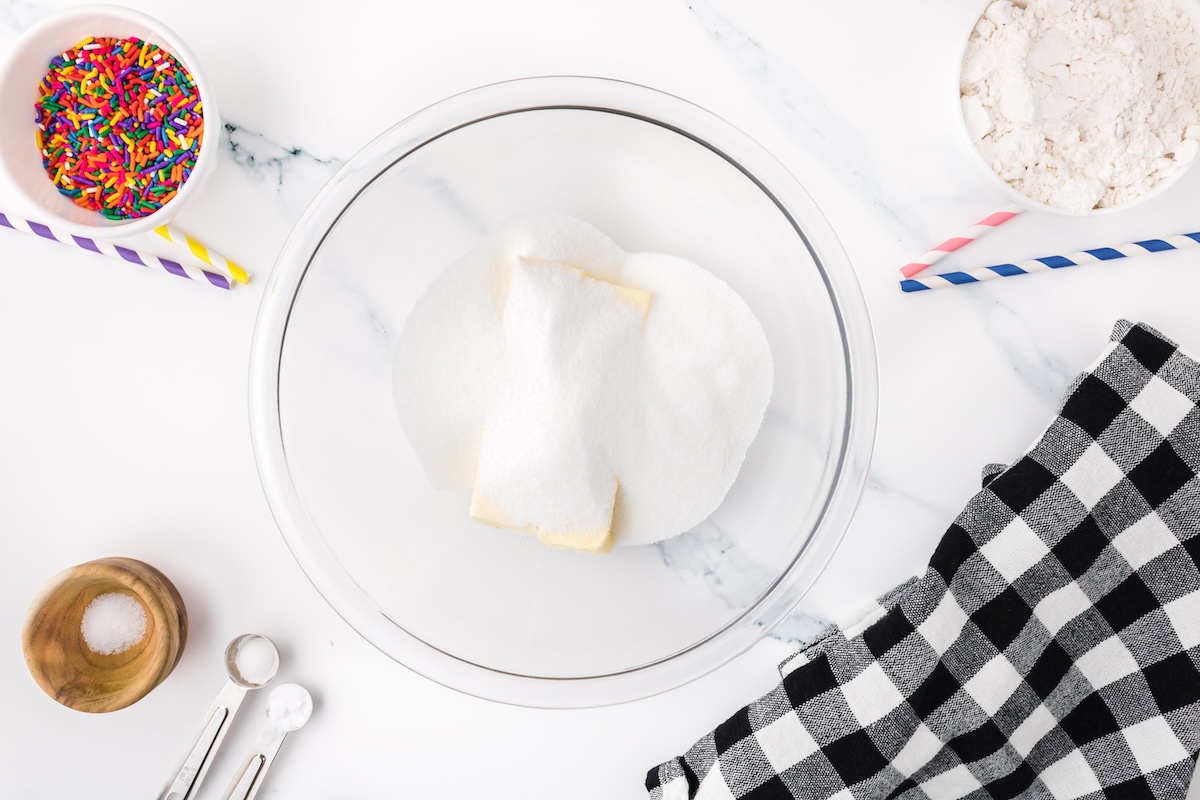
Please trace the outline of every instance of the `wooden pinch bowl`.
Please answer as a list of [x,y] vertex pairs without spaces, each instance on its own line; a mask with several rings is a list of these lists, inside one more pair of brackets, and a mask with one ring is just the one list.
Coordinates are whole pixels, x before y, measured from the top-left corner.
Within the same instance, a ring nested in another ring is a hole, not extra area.
[[[34,597],[23,625],[22,645],[27,665],[38,685],[57,702],[80,711],[96,713],[120,710],[142,698],[169,675],[182,656],[187,634],[187,616],[184,602],[173,584],[156,568],[135,559],[115,557],[95,560],[69,568],[51,578]],[[141,640],[123,652],[107,655],[91,651],[82,635],[82,620],[85,609],[97,596],[113,592],[128,595],[138,600],[146,615],[146,630]]]

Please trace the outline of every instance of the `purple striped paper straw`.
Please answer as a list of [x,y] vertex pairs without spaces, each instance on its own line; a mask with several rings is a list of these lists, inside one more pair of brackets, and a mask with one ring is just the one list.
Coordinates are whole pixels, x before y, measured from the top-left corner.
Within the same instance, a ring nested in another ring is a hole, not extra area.
[[31,234],[60,243],[73,245],[85,250],[119,259],[135,265],[162,269],[169,273],[191,280],[199,281],[226,290],[231,289],[231,280],[225,276],[159,256],[143,253],[133,249],[101,240],[56,232],[44,224],[7,215],[0,211],[0,226]]

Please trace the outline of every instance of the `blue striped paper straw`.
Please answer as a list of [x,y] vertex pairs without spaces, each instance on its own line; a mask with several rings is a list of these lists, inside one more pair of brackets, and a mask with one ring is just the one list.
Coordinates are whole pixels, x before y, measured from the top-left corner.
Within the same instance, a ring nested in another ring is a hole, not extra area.
[[914,292],[977,283],[990,280],[1114,260],[1129,257],[1193,247],[1200,244],[1200,231],[1167,237],[1081,251],[1064,255],[1056,255],[970,270],[951,272],[899,281],[902,292]]
[[42,223],[8,216],[0,211],[0,226],[35,235],[49,240],[71,245],[96,253],[120,259],[132,264],[148,267],[158,267],[173,275],[202,282],[227,290],[232,286],[228,277],[187,265],[165,258],[140,252],[130,248],[110,242],[56,232]]

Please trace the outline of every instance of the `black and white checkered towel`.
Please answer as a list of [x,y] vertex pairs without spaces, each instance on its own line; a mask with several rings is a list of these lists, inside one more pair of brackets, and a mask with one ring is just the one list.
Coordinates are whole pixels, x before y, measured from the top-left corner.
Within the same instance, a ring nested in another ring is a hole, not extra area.
[[646,782],[652,800],[803,798],[813,800],[983,800],[990,798],[1185,799],[1200,739],[1200,365],[1148,327],[1120,322],[1102,359],[1073,384],[1059,414],[1029,453],[1003,472],[985,471],[986,484],[944,535],[925,573],[882,598],[879,609],[851,629],[831,629],[782,668],[785,677],[777,688],[728,719],[683,755],[651,771]]

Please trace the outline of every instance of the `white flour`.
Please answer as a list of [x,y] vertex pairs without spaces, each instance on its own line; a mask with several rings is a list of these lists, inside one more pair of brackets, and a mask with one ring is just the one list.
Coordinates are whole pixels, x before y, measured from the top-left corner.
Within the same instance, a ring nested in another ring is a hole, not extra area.
[[971,138],[994,171],[1023,195],[1055,207],[1077,212],[1129,203],[1184,170],[1200,150],[1200,40],[1194,20],[1178,0],[996,0],[988,6],[968,41],[961,74],[962,112]]

